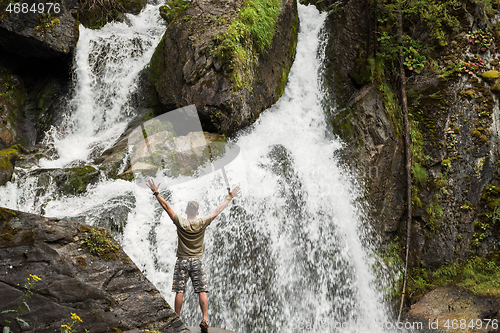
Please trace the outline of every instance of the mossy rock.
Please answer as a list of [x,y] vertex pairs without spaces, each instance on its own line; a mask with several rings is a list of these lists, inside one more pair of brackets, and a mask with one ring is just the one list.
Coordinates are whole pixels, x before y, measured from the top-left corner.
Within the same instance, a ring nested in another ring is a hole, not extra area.
[[93,184],[97,182],[99,177],[99,171],[93,167],[89,166],[85,166],[83,167],[78,167],[74,168],[64,169],[64,176],[62,177],[56,178],[56,182],[62,192],[69,194],[80,194],[86,192],[88,184]]
[[158,79],[162,73],[166,71],[165,65],[165,61],[164,57],[165,57],[164,51],[165,45],[165,34],[159,43],[156,48],[149,65],[149,76],[150,82],[154,85],[157,83]]
[[356,116],[351,109],[346,109],[337,114],[333,120],[332,118],[332,125],[334,129],[334,132],[338,134],[343,140],[350,141],[358,137],[359,135],[355,127],[352,123],[351,118],[356,117]]
[[474,94],[474,90],[470,89],[469,90],[463,91],[460,93],[462,96],[465,96],[471,99],[474,98],[475,92]]
[[88,185],[97,183],[100,176],[100,171],[91,166],[84,166],[80,167],[61,169],[38,169],[33,175],[38,177],[38,187],[41,189],[38,195],[42,195],[44,189],[48,187],[52,182],[56,185],[58,195],[78,195],[87,191]]
[[106,260],[117,260],[120,247],[114,243],[113,238],[107,230],[103,228],[91,228],[91,234],[83,242],[84,247],[86,247],[92,255],[100,258]]
[[499,72],[496,70],[492,70],[485,72],[481,74],[482,78],[489,82],[492,82],[499,78],[500,76]]
[[5,149],[0,151],[0,186],[10,181],[13,173],[15,161],[17,160],[18,156],[18,151],[14,148]]

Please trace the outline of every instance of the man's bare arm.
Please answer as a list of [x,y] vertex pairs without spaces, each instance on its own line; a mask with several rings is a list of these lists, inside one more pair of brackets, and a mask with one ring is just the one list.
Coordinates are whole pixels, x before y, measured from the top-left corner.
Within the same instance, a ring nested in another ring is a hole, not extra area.
[[233,197],[237,196],[240,190],[241,189],[237,186],[233,191],[230,191],[229,187],[228,190],[228,197],[212,212],[208,215],[211,217],[211,221],[213,221],[227,206]]
[[160,204],[167,213],[173,222],[173,220],[176,214],[175,213],[166,200],[159,194],[158,190],[160,183],[157,185],[155,185],[153,179],[149,179],[147,184],[150,189],[151,189],[153,193],[158,193],[156,196],[157,199]]

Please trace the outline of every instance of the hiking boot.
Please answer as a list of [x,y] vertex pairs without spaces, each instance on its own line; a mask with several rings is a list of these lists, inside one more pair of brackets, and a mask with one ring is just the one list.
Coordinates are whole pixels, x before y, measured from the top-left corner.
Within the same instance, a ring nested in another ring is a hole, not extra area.
[[202,320],[202,321],[199,326],[200,326],[201,330],[202,333],[208,333],[208,330],[209,326],[207,321],[206,320]]

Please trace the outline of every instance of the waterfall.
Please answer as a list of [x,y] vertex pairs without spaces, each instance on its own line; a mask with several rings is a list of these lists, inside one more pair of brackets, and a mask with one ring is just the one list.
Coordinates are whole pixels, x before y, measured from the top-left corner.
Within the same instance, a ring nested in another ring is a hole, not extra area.
[[149,5],[137,16],[127,14],[125,22],[110,23],[99,30],[87,29],[81,25],[74,63],[76,82],[75,92],[64,120],[57,128],[53,127],[46,135],[45,143],[52,143],[58,151],[59,158],[52,161],[42,161],[42,167],[62,167],[75,160],[85,160],[111,146],[124,131],[133,114],[130,95],[136,90],[138,73],[147,65],[166,28],[165,22],[159,15],[158,5]]
[[[361,195],[357,182],[339,163],[334,154],[343,144],[330,134],[321,101],[323,97],[319,82],[325,37],[321,30],[326,17],[311,6],[299,5],[300,28],[296,56],[284,94],[276,104],[261,114],[257,122],[231,140],[241,148],[240,156],[225,167],[231,186],[240,185],[242,192],[206,230],[204,258],[209,278],[209,320],[211,326],[222,327],[244,333],[273,332],[386,332],[382,327],[389,319],[372,270],[373,261],[361,241],[366,217],[357,203]],[[60,159],[45,162],[44,167],[59,167],[75,160],[86,160],[94,147],[106,148],[123,131],[132,112],[129,98],[138,73],[147,63],[162,33],[157,14],[158,6],[148,6],[139,16],[130,16],[127,23],[110,24],[97,32],[81,28],[81,36],[76,55],[76,91],[66,123],[47,135],[59,150]],[[103,218],[124,217],[123,225],[118,238],[124,249],[173,307],[174,297],[171,288],[177,238],[175,227],[147,188],[138,184],[121,180],[104,180],[89,188],[85,195],[54,198],[49,188],[44,196],[30,198],[36,186],[36,176],[23,177],[18,174],[15,181],[0,188],[0,206],[40,213],[42,205],[46,216],[66,217],[97,225]],[[161,192],[177,213],[183,214],[188,200],[200,202],[200,215],[209,214],[228,194],[220,171],[193,180],[171,186],[162,183]],[[188,325],[195,326],[202,320],[198,301],[189,282],[181,317]]]

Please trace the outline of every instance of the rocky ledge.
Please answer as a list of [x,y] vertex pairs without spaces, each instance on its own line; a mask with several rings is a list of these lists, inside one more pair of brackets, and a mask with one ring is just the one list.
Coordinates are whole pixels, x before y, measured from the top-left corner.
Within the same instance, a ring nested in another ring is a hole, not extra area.
[[[29,311],[4,313],[0,315],[0,326],[5,324],[5,320],[17,316],[30,326],[25,328],[22,321],[12,321],[9,326],[13,331],[28,330],[39,333],[61,331],[61,326],[70,323],[73,313],[81,319],[78,329],[94,332],[120,332],[146,330],[157,330],[163,332],[190,332],[156,288],[142,273],[105,229],[97,228],[63,219],[49,218],[0,208],[0,313],[6,310],[16,310],[20,306]],[[33,295],[23,303],[26,281],[34,281]]]
[[425,295],[422,299],[413,305],[407,315],[406,321],[412,323],[422,323],[423,330],[419,332],[431,332],[436,333],[449,331],[466,333],[473,332],[499,332],[500,310],[500,297],[496,296],[485,296],[477,295],[464,288],[448,285],[434,290]]

